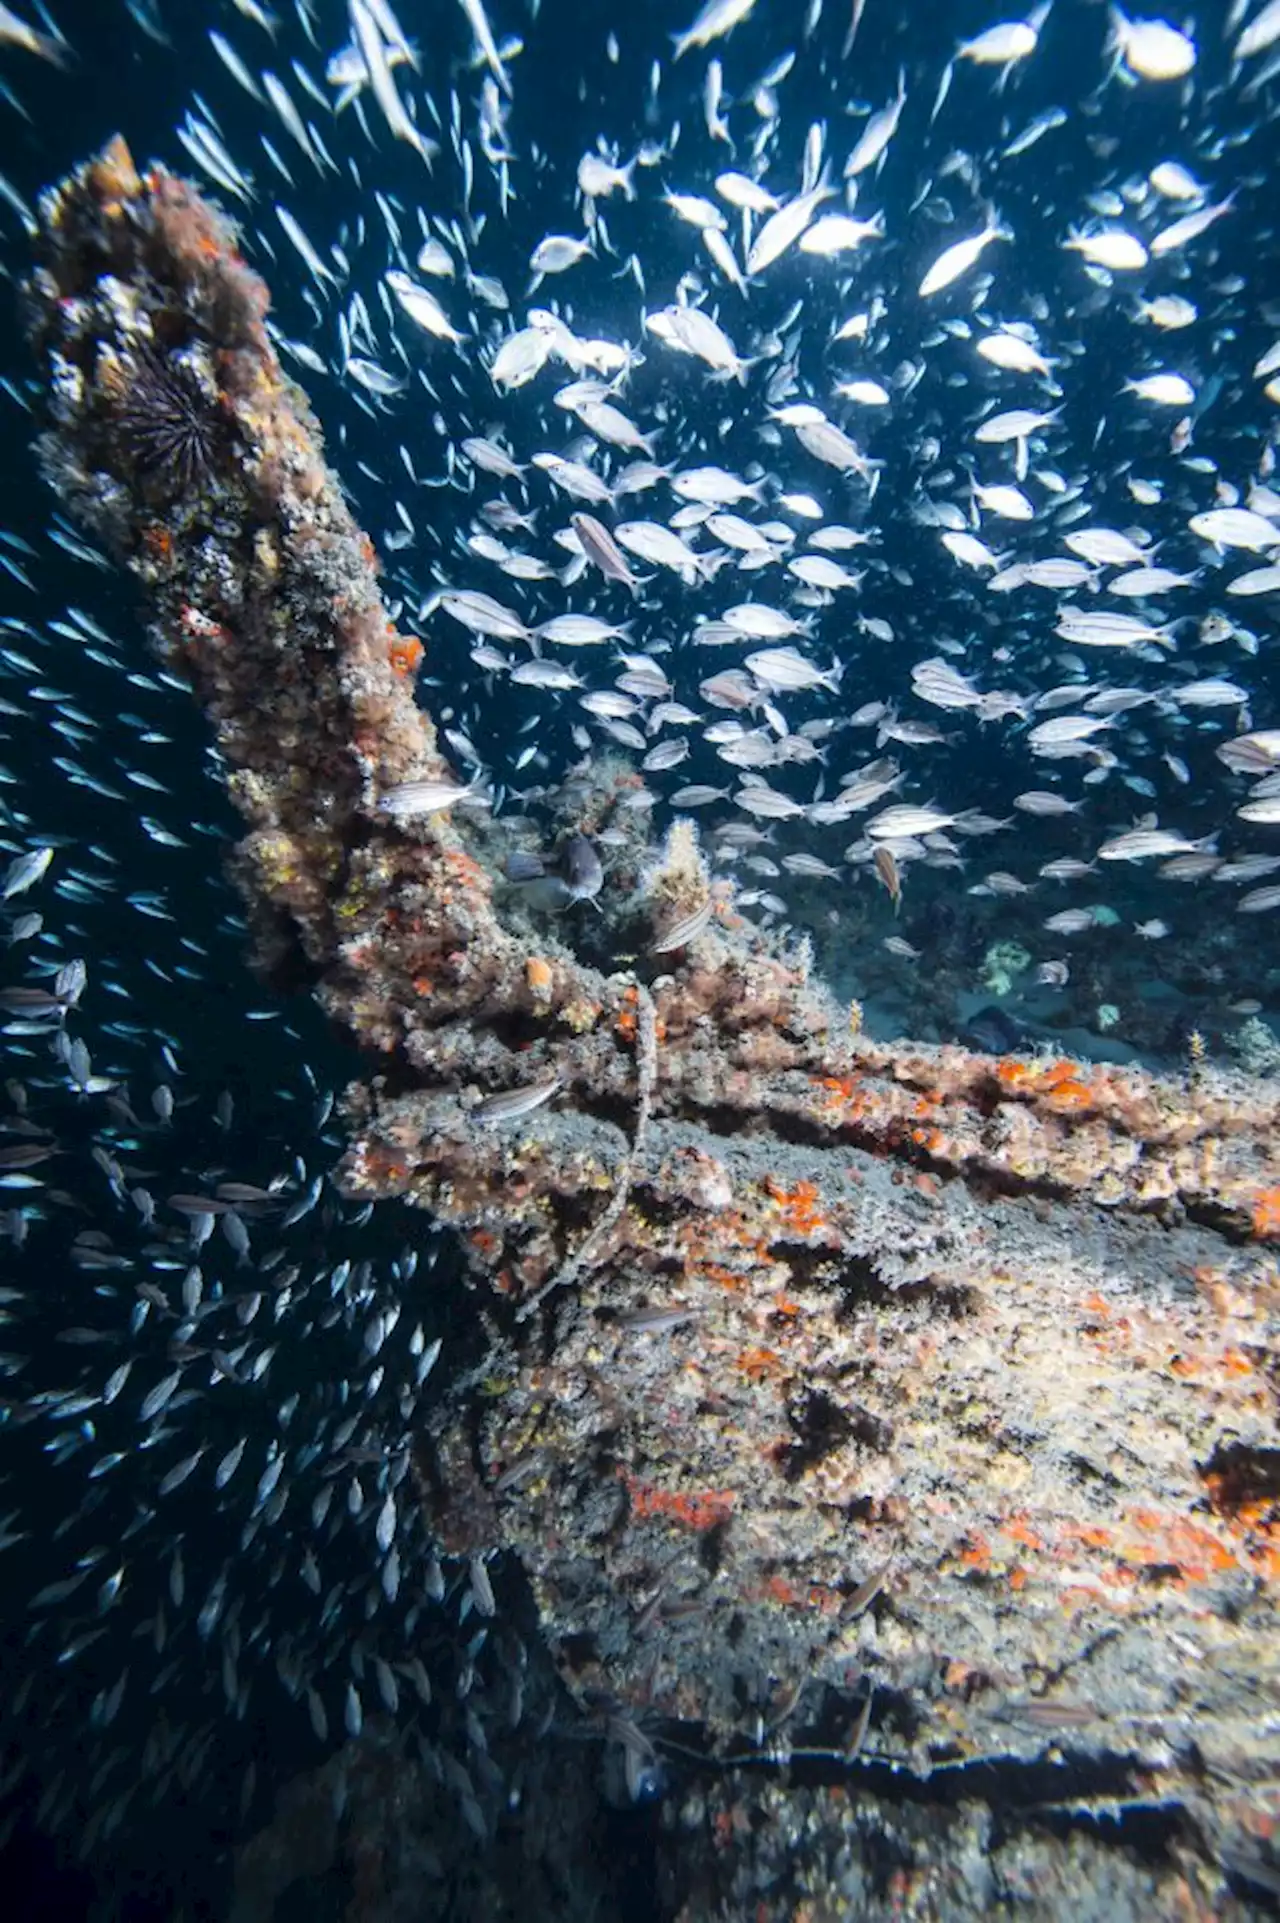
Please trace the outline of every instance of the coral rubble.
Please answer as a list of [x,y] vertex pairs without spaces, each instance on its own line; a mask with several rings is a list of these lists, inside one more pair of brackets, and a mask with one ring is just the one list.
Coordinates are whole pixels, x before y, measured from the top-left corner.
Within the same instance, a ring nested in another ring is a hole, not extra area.
[[[602,974],[545,933],[534,947],[494,904],[505,831],[458,797],[412,683],[420,648],[387,620],[373,551],[346,508],[302,394],[281,372],[264,325],[266,291],[240,258],[233,229],[189,186],[157,169],[140,177],[119,140],[42,202],[41,263],[29,289],[32,334],[50,391],[45,472],[145,590],[154,645],[187,673],[209,716],[247,832],[234,857],[265,968],[305,980],[374,1064],[370,1082],[348,1092],[350,1191],[407,1197],[455,1228],[468,1253],[489,1352],[417,1441],[417,1485],[446,1549],[515,1548],[565,1677],[581,1699],[699,1727],[709,1749],[814,1726],[831,1701],[869,1702],[865,1752],[921,1777],[999,1753],[1028,1760],[1060,1751],[1118,1757],[1147,1800],[1185,1805],[1224,1848],[1256,1825],[1276,1779],[1257,1699],[1273,1692],[1280,1578],[1275,1346],[1280,1290],[1280,1085],[1193,1065],[1182,1079],[1049,1059],[866,1042],[807,966],[746,928],[680,828],[647,867],[628,911],[645,919],[634,973]],[[433,784],[436,803],[413,814],[383,803],[411,783]]]

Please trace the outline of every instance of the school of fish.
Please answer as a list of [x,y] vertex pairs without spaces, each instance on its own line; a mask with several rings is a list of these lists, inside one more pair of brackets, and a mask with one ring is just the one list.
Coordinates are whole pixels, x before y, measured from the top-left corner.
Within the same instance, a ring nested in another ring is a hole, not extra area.
[[[159,62],[181,26],[203,49],[174,85],[170,163],[190,169],[241,221],[245,251],[273,283],[275,343],[310,392],[363,521],[376,530],[393,616],[424,634],[423,688],[461,778],[385,794],[397,816],[477,804],[542,825],[581,771],[607,760],[640,815],[690,814],[743,914],[809,935],[831,980],[905,1025],[962,907],[971,987],[984,950],[1016,952],[1010,1034],[1136,1027],[1140,976],[1174,983],[1187,1029],[1280,1012],[1280,975],[1264,933],[1280,903],[1280,481],[1280,289],[1270,152],[1280,100],[1280,0],[1239,0],[1171,20],[1059,0],[1012,20],[974,4],[967,38],[916,37],[878,0],[708,0],[692,19],[602,10],[568,36],[551,0],[442,0],[403,24],[386,0],[204,1],[179,23],[174,0],[110,0],[115,35]],[[434,1246],[342,1201],[326,1179],[342,1140],[331,1113],[344,1068],[312,1018],[234,989],[244,931],[232,895],[210,880],[230,828],[212,767],[193,813],[191,770],[206,752],[177,680],[142,656],[100,556],[60,517],[0,531],[0,780],[7,1108],[0,1123],[4,1423],[13,1441],[0,1546],[40,1567],[11,1619],[4,1785],[15,1788],[57,1716],[89,1734],[93,1773],[47,1767],[38,1814],[94,1844],[198,1778],[228,1718],[250,1729],[288,1698],[321,1741],[363,1728],[365,1704],[433,1703],[422,1626],[449,1617],[436,1654],[462,1729],[445,1774],[475,1836],[492,1833],[488,1720],[519,1715],[523,1652],[489,1636],[496,1598],[483,1558],[442,1569],[408,1490],[413,1422],[443,1343],[424,1290]],[[608,916],[609,831],[509,875],[535,916]],[[74,89],[77,38],[39,7],[0,10],[0,109],[20,124],[27,67]],[[28,187],[2,177],[5,270],[20,280],[33,221]],[[141,1769],[129,1711],[167,1689],[184,1713],[152,1728]],[[474,1124],[499,1127],[556,1094],[551,1081],[492,1100]],[[39,403],[19,368],[0,383],[25,441]],[[240,1089],[220,1084],[218,1033],[241,1032]],[[192,1033],[197,999],[211,1003],[212,1036]]]
[[[742,48],[767,8],[709,0],[664,56],[642,61],[616,25],[600,34],[628,124],[592,130],[572,168],[554,162],[536,118],[520,130],[522,39],[500,37],[479,4],[462,8],[474,58],[451,87],[385,4],[352,0],[336,51],[316,10],[301,8],[290,82],[264,65],[261,35],[210,33],[229,91],[224,124],[202,95],[178,133],[197,170],[241,207],[251,245],[304,275],[276,336],[301,375],[341,382],[337,413],[404,617],[427,635],[429,698],[469,779],[530,816],[588,761],[613,753],[641,778],[628,807],[695,813],[711,852],[738,879],[737,905],[766,923],[807,929],[831,972],[847,971],[849,919],[831,883],[883,891],[880,963],[841,985],[891,1001],[941,902],[963,895],[967,929],[1023,944],[1038,1028],[1090,1030],[1126,975],[1116,929],[1188,947],[1168,970],[1182,985],[1231,966],[1198,956],[1204,889],[1226,914],[1265,915],[1280,905],[1280,736],[1268,723],[1266,658],[1280,583],[1280,493],[1274,482],[1280,303],[1219,259],[1274,242],[1263,149],[1280,42],[1268,14],[1237,5],[1201,40],[1171,22],[1067,5],[980,27],[935,71],[914,74],[904,46],[882,100],[859,58],[873,32],[855,8],[849,54],[818,0],[763,69]],[[1030,110],[1044,41],[1078,15],[1101,30],[1084,98]],[[1248,935],[1234,936],[1241,967],[1203,1016],[1227,1025],[1266,988]],[[228,132],[237,90],[258,110],[265,177]],[[1136,160],[1106,128],[1121,114],[1140,119],[1146,144]],[[352,213],[298,211],[310,177]],[[382,453],[372,459],[346,409],[373,418]],[[977,148],[951,144],[961,112],[986,130]],[[1075,999],[1071,943],[1086,954],[1089,990]],[[1109,863],[1146,864],[1115,887]],[[858,934],[878,923],[860,894]]]

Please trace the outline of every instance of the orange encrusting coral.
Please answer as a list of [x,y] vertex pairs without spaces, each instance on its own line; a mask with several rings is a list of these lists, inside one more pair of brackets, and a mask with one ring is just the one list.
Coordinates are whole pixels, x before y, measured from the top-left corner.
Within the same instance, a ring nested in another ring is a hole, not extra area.
[[411,677],[417,670],[423,658],[424,650],[421,642],[417,637],[400,635],[393,631],[388,644],[388,657],[393,670],[402,677]]
[[789,1233],[806,1238],[821,1231],[827,1225],[819,1205],[818,1185],[811,1181],[803,1180],[788,1188],[770,1176],[764,1184],[766,1192],[778,1206],[783,1223]]
[[1253,1199],[1251,1213],[1253,1234],[1260,1238],[1280,1238],[1280,1185],[1261,1192]]
[[525,979],[531,994],[539,1001],[549,998],[554,980],[554,972],[551,964],[543,957],[532,955],[525,960]]
[[632,1512],[639,1519],[658,1517],[669,1519],[699,1532],[710,1530],[727,1522],[732,1512],[735,1497],[733,1491],[708,1491],[689,1493],[668,1490],[642,1482],[632,1474],[620,1471]]

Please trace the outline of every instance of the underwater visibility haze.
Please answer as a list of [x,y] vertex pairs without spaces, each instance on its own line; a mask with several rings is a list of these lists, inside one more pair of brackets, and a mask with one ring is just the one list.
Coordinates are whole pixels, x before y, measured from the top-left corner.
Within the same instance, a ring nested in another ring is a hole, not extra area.
[[392,1919],[1254,1916],[1280,1899],[1278,1708],[1280,1181],[1280,0],[1219,0],[1162,16],[1067,0],[1006,17],[988,0],[661,0],[634,10],[579,0],[35,0],[0,13],[3,454],[0,458],[0,1317],[0,1798],[20,1915]]

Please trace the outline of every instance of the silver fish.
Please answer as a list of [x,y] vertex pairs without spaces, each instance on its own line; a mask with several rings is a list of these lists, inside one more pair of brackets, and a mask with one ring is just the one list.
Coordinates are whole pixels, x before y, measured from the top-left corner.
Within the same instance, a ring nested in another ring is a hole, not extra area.
[[468,1119],[474,1124],[481,1126],[500,1126],[523,1118],[552,1099],[565,1085],[562,1077],[556,1075],[545,1081],[501,1092],[481,1099],[467,1111]]

